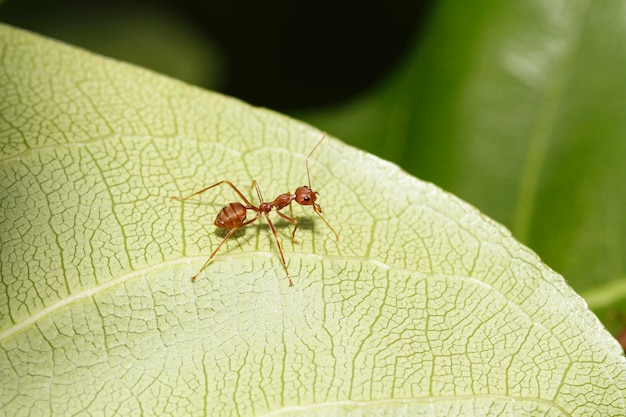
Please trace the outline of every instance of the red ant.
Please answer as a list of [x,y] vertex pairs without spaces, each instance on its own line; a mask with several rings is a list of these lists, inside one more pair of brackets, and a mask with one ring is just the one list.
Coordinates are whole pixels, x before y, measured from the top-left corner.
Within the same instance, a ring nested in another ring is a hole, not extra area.
[[[280,194],[272,202],[265,202],[258,184],[255,179],[250,188],[255,187],[260,202],[258,206],[253,205],[234,184],[227,180],[223,180],[191,194],[185,197],[172,196],[171,198],[182,201],[223,184],[230,186],[237,194],[245,204],[238,202],[232,202],[223,207],[216,217],[214,223],[216,227],[230,230],[200,269],[191,279],[193,283],[198,276],[210,263],[224,243],[239,229],[254,222],[263,214],[267,220],[275,239],[290,286],[294,286],[289,274],[284,255],[276,230],[269,216],[270,211],[274,208],[279,216],[293,224],[292,240],[295,244],[295,234],[298,227],[298,221],[293,217],[288,216],[279,211],[289,205],[291,216],[291,205],[293,201],[304,206],[313,206],[314,211],[334,233],[338,242],[339,236],[335,230],[322,215],[322,208],[316,201],[318,192],[312,190],[308,164],[309,159],[326,137],[325,132],[321,139],[314,147],[305,159],[305,163],[308,180],[308,186],[304,185],[297,188],[294,194],[286,193]],[[248,210],[256,213],[252,219],[246,220]]]

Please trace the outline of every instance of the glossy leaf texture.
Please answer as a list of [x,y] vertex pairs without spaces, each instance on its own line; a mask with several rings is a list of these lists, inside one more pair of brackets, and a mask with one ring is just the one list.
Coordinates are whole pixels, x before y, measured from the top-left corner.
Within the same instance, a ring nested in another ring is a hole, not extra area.
[[188,280],[225,235],[213,227],[214,217],[223,205],[238,198],[230,188],[222,187],[183,203],[170,199],[227,178],[253,197],[248,188],[255,178],[268,199],[307,183],[304,158],[321,137],[321,132],[296,120],[12,28],[0,25],[1,152],[0,167],[1,272],[0,307],[0,409],[8,415],[166,415],[265,416],[484,415],[616,416],[625,413],[626,361],[618,345],[567,283],[502,227],[456,197],[406,174],[394,165],[329,138],[310,159],[311,178],[327,219],[341,234],[339,243],[310,209],[293,207],[301,224],[296,245],[290,242],[291,225],[274,216],[295,286],[289,288],[270,230],[262,221],[237,232],[194,285]]

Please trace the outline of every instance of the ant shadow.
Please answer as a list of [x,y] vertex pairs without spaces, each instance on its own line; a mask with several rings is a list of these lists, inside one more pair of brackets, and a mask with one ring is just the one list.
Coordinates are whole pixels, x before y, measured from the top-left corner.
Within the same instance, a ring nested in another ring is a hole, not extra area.
[[[229,240],[240,237],[244,237],[248,231],[258,233],[267,233],[272,234],[270,227],[263,215],[261,215],[258,220],[251,224],[240,228],[234,232]],[[277,232],[279,239],[288,237],[281,230],[288,229],[289,240],[291,240],[291,234],[295,226],[292,223],[280,218],[271,220]],[[299,236],[302,231],[314,231],[315,227],[313,220],[308,217],[295,217],[298,222],[298,229],[296,234],[295,243],[299,243]],[[215,227],[214,233],[213,234],[223,239],[233,229]]]
[[[255,222],[237,230],[232,234],[229,240],[245,236],[249,229],[254,228],[256,233],[269,233],[271,236],[271,228],[262,214]],[[298,244],[300,241],[299,236],[301,232],[306,230],[310,232],[315,230],[315,225],[312,218],[305,213],[298,216],[293,216],[298,222],[298,229],[294,243]],[[290,222],[281,218],[274,213],[270,213],[269,216],[278,234],[284,237],[284,232],[280,233],[281,230],[288,229],[290,236],[295,226]],[[213,234],[223,239],[233,229],[215,227]],[[191,201],[186,203],[200,206],[204,206],[208,204],[198,201]],[[220,206],[209,203],[208,206],[215,206],[218,210]]]

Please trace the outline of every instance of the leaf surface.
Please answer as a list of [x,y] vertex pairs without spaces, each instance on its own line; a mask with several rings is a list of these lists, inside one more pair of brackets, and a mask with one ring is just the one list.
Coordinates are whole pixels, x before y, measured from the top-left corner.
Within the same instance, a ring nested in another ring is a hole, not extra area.
[[169,199],[170,195],[183,195],[227,178],[256,201],[247,188],[256,178],[267,200],[307,183],[304,160],[322,133],[284,116],[5,26],[0,26],[1,150],[0,198],[2,287],[0,291],[0,408],[8,415],[209,415],[213,416],[386,415],[619,415],[625,413],[626,361],[617,344],[567,284],[501,226],[452,195],[408,175],[395,166],[329,138],[309,160],[313,187],[328,219],[342,237],[339,243],[311,210],[296,206],[299,245],[290,243],[291,225],[273,215],[295,285],[289,288],[269,227],[260,221],[236,233],[194,285],[189,279],[224,236],[211,224],[220,207],[238,197],[224,186],[182,203]]

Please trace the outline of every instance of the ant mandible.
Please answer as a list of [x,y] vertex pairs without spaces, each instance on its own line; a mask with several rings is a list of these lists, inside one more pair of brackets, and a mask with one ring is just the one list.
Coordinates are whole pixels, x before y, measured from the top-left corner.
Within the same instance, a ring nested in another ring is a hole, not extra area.
[[[232,202],[223,207],[216,217],[214,223],[218,228],[231,229],[195,275],[190,280],[194,282],[202,271],[206,269],[224,243],[239,229],[254,222],[263,214],[269,225],[275,239],[290,286],[294,285],[289,273],[282,248],[274,225],[269,216],[273,208],[279,216],[294,225],[292,233],[292,242],[295,242],[295,234],[298,227],[298,222],[294,217],[288,216],[280,211],[288,205],[291,213],[291,205],[293,201],[304,206],[313,206],[314,211],[332,231],[338,241],[340,236],[323,216],[321,207],[316,201],[318,192],[312,190],[308,163],[311,156],[326,137],[326,132],[305,159],[305,163],[308,181],[308,185],[298,187],[294,194],[288,193],[279,194],[272,202],[265,202],[258,184],[254,179],[251,188],[255,187],[260,202],[258,206],[253,205],[230,180],[223,180],[191,194],[185,197],[172,196],[171,198],[179,201],[183,201],[216,187],[225,184],[232,188],[245,204],[238,202]],[[255,216],[249,220],[245,220],[249,211],[255,212]]]

